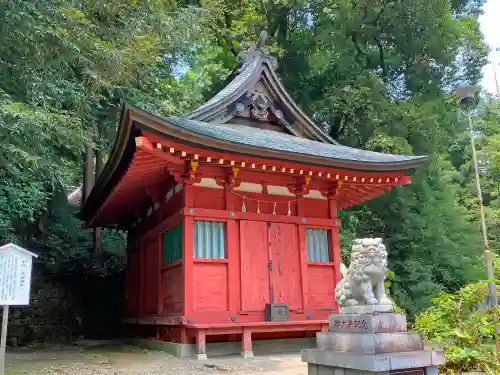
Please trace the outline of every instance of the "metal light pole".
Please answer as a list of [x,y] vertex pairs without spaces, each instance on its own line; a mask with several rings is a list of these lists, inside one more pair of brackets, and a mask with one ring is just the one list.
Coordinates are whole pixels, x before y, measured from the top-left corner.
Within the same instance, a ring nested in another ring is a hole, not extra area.
[[[498,306],[498,302],[496,292],[496,283],[490,280],[494,280],[494,273],[491,253],[487,236],[487,232],[480,180],[474,137],[473,126],[471,116],[471,108],[474,103],[474,96],[478,89],[472,86],[460,87],[455,93],[459,97],[461,106],[464,108],[467,114],[470,139],[472,151],[472,157],[474,166],[477,197],[479,204],[480,218],[483,237],[484,253],[484,258],[486,274],[488,281],[488,294],[489,306],[494,307]],[[496,343],[497,349],[500,349],[500,341],[499,336],[500,330],[500,326],[497,326],[497,336]]]

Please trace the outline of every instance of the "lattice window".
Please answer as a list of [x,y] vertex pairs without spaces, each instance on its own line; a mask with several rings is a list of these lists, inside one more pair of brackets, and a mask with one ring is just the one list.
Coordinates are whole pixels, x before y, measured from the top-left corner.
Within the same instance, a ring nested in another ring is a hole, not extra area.
[[307,228],[306,231],[307,260],[311,262],[330,262],[330,238],[329,231],[323,229]]
[[226,259],[225,222],[207,221],[202,221],[194,220],[194,249],[193,254],[194,258],[215,259]]
[[164,233],[163,238],[163,260],[164,264],[171,264],[182,259],[182,239],[183,231],[182,224],[172,228],[168,231]]

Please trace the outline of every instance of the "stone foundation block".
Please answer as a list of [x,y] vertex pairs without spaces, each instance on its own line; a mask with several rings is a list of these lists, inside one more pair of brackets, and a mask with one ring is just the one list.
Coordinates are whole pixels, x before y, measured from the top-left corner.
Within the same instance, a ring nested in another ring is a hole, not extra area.
[[376,372],[359,370],[351,369],[346,369],[326,366],[313,364],[308,364],[308,375],[390,375],[389,371]]
[[377,354],[343,353],[330,350],[309,349],[302,351],[302,361],[319,365],[363,371],[379,372],[403,369],[422,368],[432,366],[438,366],[444,364],[444,359],[432,351],[418,351],[403,353]]
[[383,333],[406,332],[407,328],[406,315],[394,313],[386,313],[382,314],[351,314],[331,315],[329,318],[329,332],[354,333]]
[[363,333],[340,333],[327,332],[327,333],[317,333],[317,348],[324,350],[331,350],[339,352],[346,352],[372,354],[392,353],[399,352],[420,351],[424,350],[424,344],[420,334],[412,332],[388,333],[373,333],[369,334]]
[[345,306],[340,308],[340,314],[366,314],[387,313],[393,313],[394,311],[392,305],[359,305],[357,306]]
[[242,351],[241,353],[241,357],[243,357],[245,359],[254,358],[254,354],[253,351]]

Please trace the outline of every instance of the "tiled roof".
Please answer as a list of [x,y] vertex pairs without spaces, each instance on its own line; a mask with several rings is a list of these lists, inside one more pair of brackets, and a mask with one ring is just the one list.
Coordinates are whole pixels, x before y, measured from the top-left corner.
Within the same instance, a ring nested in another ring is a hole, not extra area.
[[[255,69],[259,67],[261,58],[257,55],[253,60],[249,62],[239,74],[225,87],[210,99],[206,102],[194,110],[192,113],[193,114],[218,102],[223,100],[245,84],[248,79],[250,79]],[[190,117],[189,113],[186,117]]]
[[167,118],[168,123],[194,133],[229,142],[253,147],[290,153],[321,157],[336,160],[386,164],[417,160],[423,160],[427,157],[421,156],[411,156],[387,154],[363,150],[336,144],[329,144],[302,138],[287,134],[269,130],[255,128],[238,124],[220,124],[208,123],[192,120],[183,117]]

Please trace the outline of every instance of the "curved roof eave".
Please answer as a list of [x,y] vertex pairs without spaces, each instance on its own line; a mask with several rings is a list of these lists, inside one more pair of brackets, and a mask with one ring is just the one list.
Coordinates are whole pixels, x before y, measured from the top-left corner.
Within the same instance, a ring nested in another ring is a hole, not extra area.
[[[413,170],[421,166],[426,160],[426,156],[416,157],[410,157],[406,160],[398,160],[393,162],[359,161],[313,156],[294,152],[270,149],[219,139],[192,131],[175,124],[175,119],[164,119],[127,103],[123,108],[122,115],[115,141],[108,160],[94,187],[78,215],[81,219],[86,221],[94,215],[107,198],[129,166],[135,151],[135,136],[139,134],[139,129],[152,132],[164,137],[203,149],[208,149],[266,159],[283,160],[303,165],[320,166],[327,168],[333,168],[375,172],[404,172]],[[311,141],[307,142],[314,142],[326,147],[346,147]],[[137,124],[136,134],[131,134],[135,131],[133,123]]]
[[133,107],[125,103],[122,109],[121,118],[119,123],[116,137],[108,158],[100,175],[96,180],[94,185],[80,210],[77,215],[81,219],[85,221],[89,214],[95,214],[93,207],[98,207],[103,203],[103,199],[109,195],[121,176],[125,171],[132,159],[133,153],[129,153],[127,158],[127,150],[130,149],[132,136],[132,121],[130,121],[130,111]]
[[[212,136],[214,130],[220,127],[228,128],[226,125],[205,123],[184,118],[174,118],[164,119],[141,109],[135,108],[136,120],[141,128],[146,131],[151,131],[161,136],[165,136],[201,149],[209,149],[257,157],[266,159],[285,160],[301,164],[313,165],[332,168],[338,168],[378,172],[390,172],[412,170],[423,164],[427,158],[426,156],[410,156],[385,154],[351,148],[346,146],[327,144],[320,142],[302,139],[276,132],[267,131],[281,137],[295,138],[299,142],[307,142],[331,148],[337,148],[341,149],[338,153],[349,149],[353,153],[364,153],[366,158],[378,155],[383,155],[393,160],[359,160],[326,156],[318,156],[274,148],[269,148],[263,143],[249,143],[239,142],[237,138],[243,136],[242,130],[247,127],[239,125],[235,126],[239,133],[233,135],[233,139],[226,139]],[[201,132],[189,127],[182,126],[182,122],[187,122],[198,124],[198,129],[205,129]],[[246,138],[254,138],[256,129],[250,128],[254,132]]]

